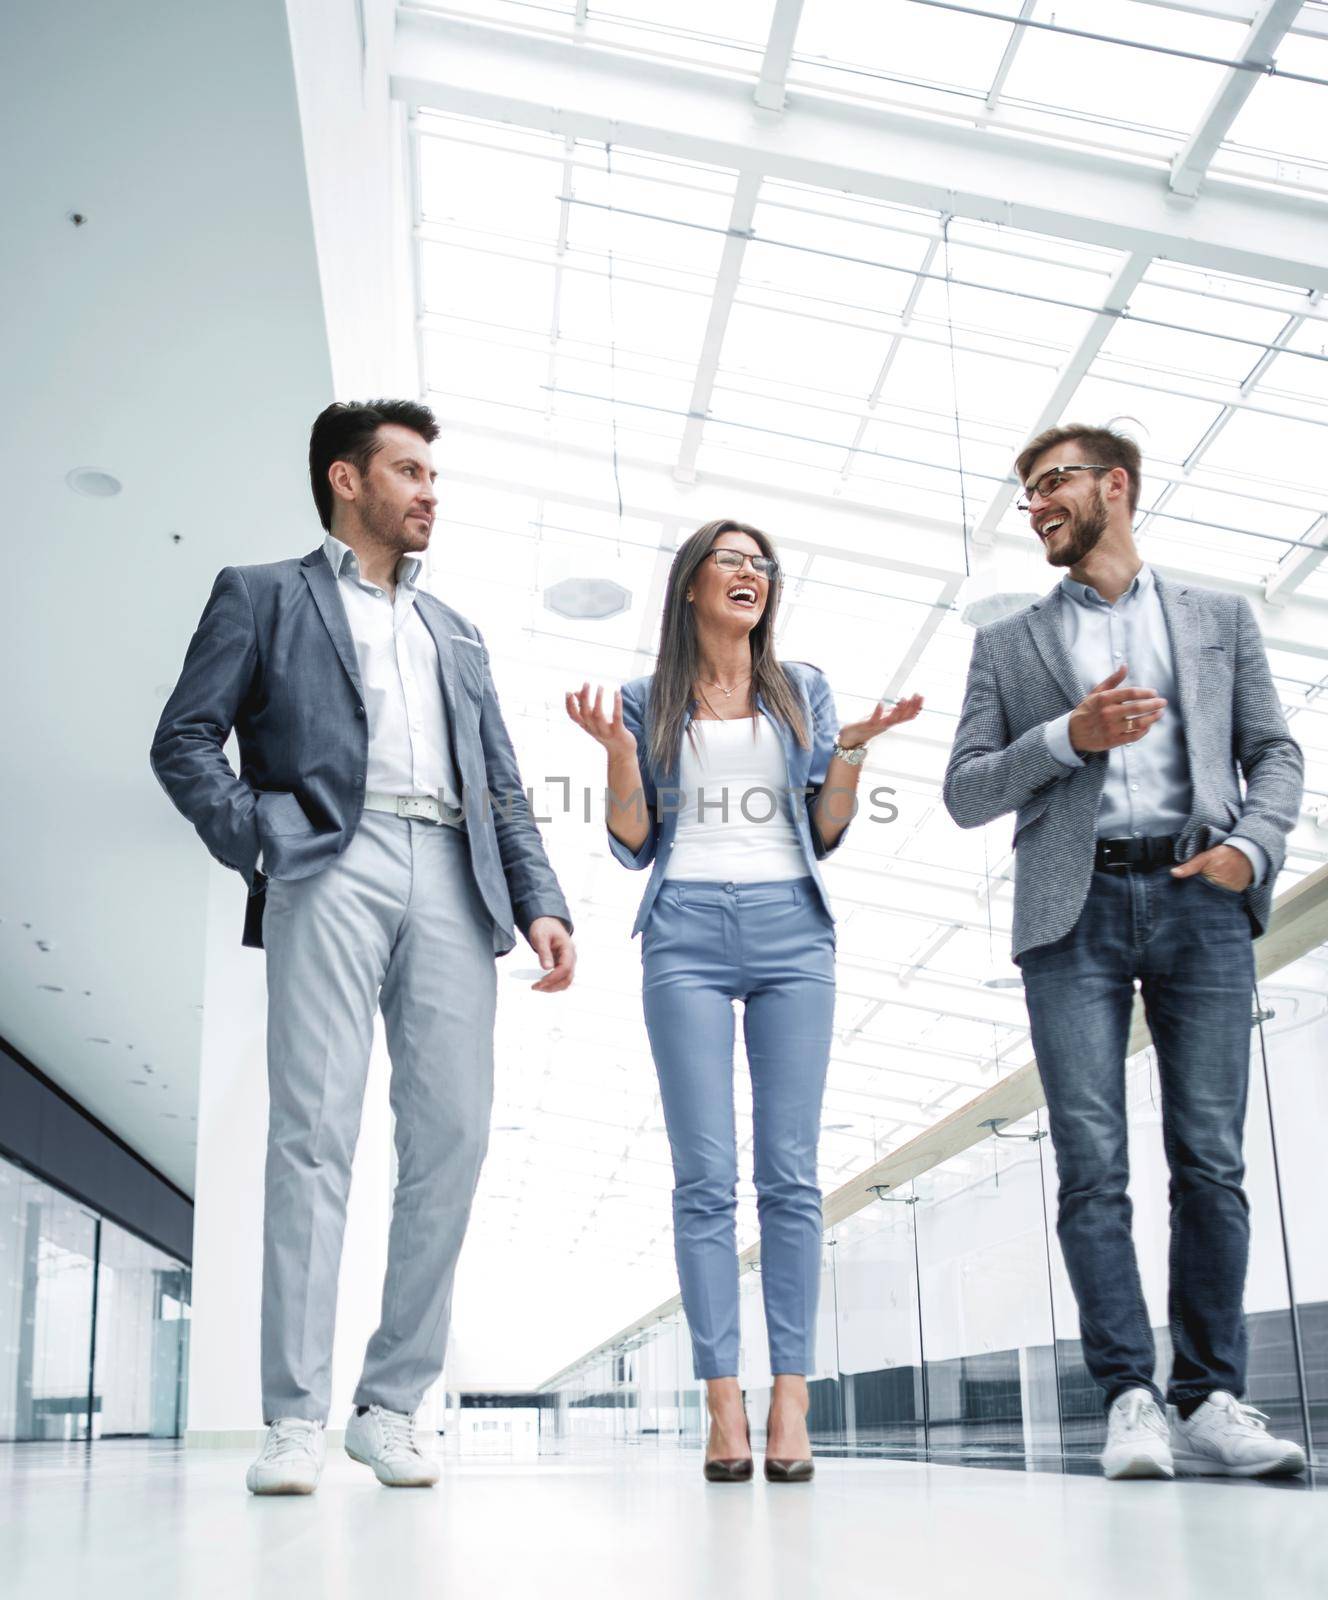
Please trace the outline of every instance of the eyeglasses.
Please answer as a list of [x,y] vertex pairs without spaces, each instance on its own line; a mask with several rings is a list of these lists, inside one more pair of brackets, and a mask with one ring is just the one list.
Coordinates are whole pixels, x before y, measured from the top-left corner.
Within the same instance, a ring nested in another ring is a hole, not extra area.
[[707,552],[708,556],[713,556],[716,564],[723,571],[740,571],[745,561],[749,562],[754,572],[769,581],[774,581],[780,570],[778,562],[763,555],[751,555],[744,551],[721,547]]
[[1017,509],[1021,512],[1028,512],[1031,508],[1031,501],[1034,496],[1048,497],[1065,482],[1069,475],[1081,471],[1103,472],[1113,470],[1110,466],[1087,464],[1068,464],[1049,469],[1043,473],[1032,483],[1025,486],[1024,491],[1017,501]]

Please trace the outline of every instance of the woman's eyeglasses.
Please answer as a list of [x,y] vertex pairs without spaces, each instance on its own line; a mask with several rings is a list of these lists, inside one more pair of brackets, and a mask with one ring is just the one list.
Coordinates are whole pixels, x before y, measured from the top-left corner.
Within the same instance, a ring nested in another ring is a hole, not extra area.
[[740,571],[745,562],[750,564],[754,573],[772,582],[779,573],[779,563],[773,559],[763,555],[752,555],[746,552],[729,548],[711,549],[707,554],[713,557],[717,566],[724,571]]

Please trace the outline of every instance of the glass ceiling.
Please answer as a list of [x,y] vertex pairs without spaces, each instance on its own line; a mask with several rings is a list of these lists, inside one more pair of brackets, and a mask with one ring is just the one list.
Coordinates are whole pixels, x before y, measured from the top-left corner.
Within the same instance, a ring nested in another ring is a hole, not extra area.
[[[888,784],[900,815],[886,826],[861,816],[825,874],[840,917],[840,999],[822,1146],[822,1182],[829,1191],[1031,1058],[1021,995],[1009,962],[1010,822],[961,833],[945,815],[939,791],[972,647],[955,595],[983,537],[993,536],[1002,588],[1042,593],[1051,581],[1009,490],[1012,457],[1031,432],[1055,419],[1125,420],[1147,455],[1140,527],[1148,560],[1198,582],[1260,590],[1270,575],[1292,573],[1284,608],[1264,621],[1282,701],[1307,754],[1309,796],[1281,888],[1328,860],[1328,684],[1328,565],[1305,564],[1328,509],[1328,308],[1304,288],[1154,259],[1104,333],[1100,310],[1125,259],[1119,252],[783,181],[760,180],[746,232],[729,232],[744,187],[735,171],[423,109],[413,115],[419,336],[426,394],[443,419],[444,506],[430,583],[484,629],[508,722],[578,923],[579,980],[566,1005],[528,994],[532,965],[517,952],[504,964],[494,1142],[474,1220],[476,1237],[611,1262],[623,1281],[672,1293],[668,1150],[639,1005],[639,952],[626,936],[643,879],[616,866],[579,797],[603,792],[601,753],[566,721],[561,695],[587,678],[610,686],[650,669],[666,570],[676,545],[702,520],[775,500],[789,581],[779,623],[779,654],[825,668],[847,719],[885,693],[924,692],[924,716],[874,747],[864,790]],[[1036,31],[913,1],[806,0],[789,75],[789,91],[848,96],[1171,161],[1229,69],[1064,33],[1072,28],[1233,60],[1248,30],[1235,5],[1063,0],[1030,13],[1063,31]],[[755,79],[774,7],[619,0],[611,7],[477,1],[433,9],[525,31],[571,34],[632,52]],[[1266,77],[1253,90],[1210,169],[1308,191],[1325,187],[1324,87]],[[571,621],[544,607],[543,593],[563,577],[612,577],[632,594],[629,610],[604,622]],[[1328,7],[1309,4],[1276,55],[1290,70],[1328,78]],[[743,1183],[741,1242],[755,1237],[754,1194]],[[1017,16],[1018,0],[982,0],[977,10]],[[750,1170],[750,1118],[739,1095],[739,1128]]]

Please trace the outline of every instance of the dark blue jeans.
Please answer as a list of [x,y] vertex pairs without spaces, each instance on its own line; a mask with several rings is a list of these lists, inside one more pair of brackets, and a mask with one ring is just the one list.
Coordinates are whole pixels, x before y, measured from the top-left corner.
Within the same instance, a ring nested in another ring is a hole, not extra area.
[[1059,1178],[1058,1236],[1078,1304],[1085,1363],[1110,1402],[1125,1389],[1141,1385],[1161,1397],[1153,1381],[1156,1355],[1131,1236],[1124,1067],[1134,987],[1138,978],[1159,1065],[1164,1145],[1170,1173],[1169,1323],[1175,1355],[1166,1400],[1179,1405],[1219,1389],[1243,1394],[1247,1347],[1242,1301],[1250,1239],[1242,1146],[1247,1090],[1254,971],[1250,922],[1241,896],[1194,877],[1176,880],[1165,867],[1148,872],[1095,872],[1083,913],[1069,935],[1020,957],[1035,1052],[1046,1098]]

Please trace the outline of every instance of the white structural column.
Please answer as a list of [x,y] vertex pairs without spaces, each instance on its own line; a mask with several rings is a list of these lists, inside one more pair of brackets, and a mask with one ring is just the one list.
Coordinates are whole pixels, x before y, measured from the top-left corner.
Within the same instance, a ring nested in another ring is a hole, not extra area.
[[1213,158],[1262,75],[1258,69],[1272,64],[1276,52],[1300,12],[1302,0],[1264,0],[1242,45],[1239,58],[1250,66],[1229,69],[1192,135],[1174,160],[1170,182],[1175,193],[1189,197],[1197,195]]
[[694,482],[696,460],[712,396],[723,344],[740,277],[743,258],[752,226],[760,185],[760,178],[745,175],[738,178],[729,223],[729,229],[715,283],[706,330],[695,376],[675,474],[681,482]]
[[786,97],[786,82],[802,12],[804,0],[776,0],[767,47],[754,97],[757,107],[777,112],[783,110]]
[[[1102,309],[1092,320],[1058,376],[1056,383],[1029,434],[1029,438],[1057,424],[1119,317],[1148,268],[1149,257],[1136,253],[1120,264],[1105,294]],[[973,540],[976,545],[991,545],[1001,519],[1019,488],[1012,475],[1010,481],[998,486],[974,528]]]
[[756,107],[750,86],[715,73],[670,62],[641,59],[625,74],[621,55],[584,41],[517,34],[440,15],[404,11],[399,14],[392,83],[394,94],[408,103],[734,169],[743,174],[815,185],[1143,255],[1312,288],[1328,288],[1328,214],[1319,199],[1229,180],[1210,184],[1196,202],[1181,209],[1153,166],[1137,158],[1047,143],[1002,127],[947,124],[905,111],[847,104],[802,90],[777,119]]
[[1288,602],[1300,584],[1328,558],[1328,512],[1320,515],[1304,536],[1302,545],[1277,568],[1265,585],[1264,598],[1269,604],[1283,606]]

